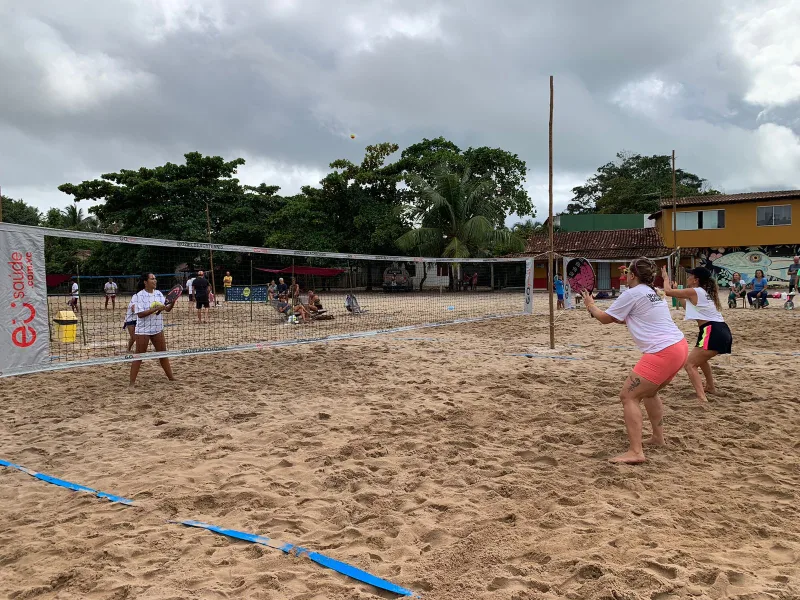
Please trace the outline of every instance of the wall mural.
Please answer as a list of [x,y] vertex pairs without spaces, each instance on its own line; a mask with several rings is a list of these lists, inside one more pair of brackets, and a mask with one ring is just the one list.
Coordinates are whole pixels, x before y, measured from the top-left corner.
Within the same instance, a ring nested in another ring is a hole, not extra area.
[[757,269],[762,269],[768,281],[784,281],[788,283],[789,278],[787,271],[792,262],[795,255],[800,255],[800,246],[784,245],[760,246],[717,248],[707,248],[701,251],[700,257],[701,265],[711,270],[716,276],[720,285],[727,285],[731,280],[734,272],[739,272],[745,284],[751,282]]

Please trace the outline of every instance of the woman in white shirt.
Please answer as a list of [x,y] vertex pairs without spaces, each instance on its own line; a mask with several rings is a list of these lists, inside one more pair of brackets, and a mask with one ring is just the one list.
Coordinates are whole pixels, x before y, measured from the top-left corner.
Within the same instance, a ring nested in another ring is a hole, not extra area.
[[123,330],[127,330],[129,334],[129,338],[127,348],[127,352],[130,353],[135,343],[136,338],[135,333],[135,329],[137,318],[134,300],[132,297],[127,309],[123,325]]
[[[165,304],[165,298],[161,292],[156,289],[157,281],[154,273],[147,273],[140,278],[139,286],[140,290],[133,296],[132,301],[137,318],[135,327],[136,341],[136,353],[141,354],[146,352],[151,341],[157,352],[166,351],[166,344],[163,331],[164,327],[162,311],[170,312],[175,304]],[[137,359],[131,363],[130,378],[130,387],[134,386],[142,361]],[[169,380],[173,382],[174,378],[168,358],[160,358],[160,363]]]
[[611,462],[634,464],[645,461],[642,438],[642,415],[639,403],[643,401],[652,427],[652,436],[648,443],[652,445],[664,445],[663,422],[663,404],[657,393],[665,387],[684,366],[688,353],[688,345],[684,336],[672,319],[668,305],[653,287],[657,267],[652,260],[642,257],[633,261],[626,276],[628,288],[613,303],[606,312],[597,307],[590,293],[583,291],[582,296],[589,313],[602,324],[625,323],[635,343],[643,354],[626,379],[620,392],[620,398],[623,404],[624,418],[630,446],[627,452],[615,458]]
[[[711,272],[702,266],[687,271],[687,288],[674,290],[668,278],[666,268],[661,269],[664,280],[664,290],[667,296],[678,298],[685,303],[685,320],[696,320],[700,329],[696,344],[689,355],[685,368],[696,393],[698,401],[702,403],[707,401],[706,393],[716,393],[714,381],[709,363],[709,360],[718,354],[730,354],[732,347],[732,334],[720,312],[721,306],[718,295],[718,285]],[[702,371],[706,379],[705,390],[698,368]]]

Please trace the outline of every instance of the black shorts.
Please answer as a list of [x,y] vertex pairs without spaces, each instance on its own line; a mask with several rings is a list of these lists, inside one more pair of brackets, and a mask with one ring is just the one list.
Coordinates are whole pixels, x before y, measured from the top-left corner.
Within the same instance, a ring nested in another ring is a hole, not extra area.
[[189,302],[194,302],[195,300],[195,298],[194,293],[190,293],[189,292],[188,297]]
[[204,297],[206,298],[196,298],[196,307],[198,310],[202,308],[210,308],[210,302],[208,297]]
[[723,322],[706,322],[700,326],[696,347],[705,350],[715,351],[721,354],[730,354],[732,350],[732,334],[727,324]]
[[124,323],[122,328],[125,329],[132,325],[135,326],[137,322],[136,320],[131,320],[133,321],[127,321]]

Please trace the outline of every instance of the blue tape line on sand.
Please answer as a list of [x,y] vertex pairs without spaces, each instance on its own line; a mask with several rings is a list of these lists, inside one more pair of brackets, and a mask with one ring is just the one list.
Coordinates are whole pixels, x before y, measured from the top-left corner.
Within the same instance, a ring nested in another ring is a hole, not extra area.
[[[298,556],[305,556],[317,563],[349,577],[381,589],[405,596],[421,597],[412,591],[377,577],[367,572],[342,562],[299,546],[271,539],[267,537],[234,530],[224,529],[197,521],[168,521],[172,523],[180,523],[188,526],[199,527],[224,535],[245,541],[265,545]],[[89,492],[101,498],[126,505],[135,505],[133,500],[100,491],[81,485],[40,473],[0,458],[0,466],[12,468],[18,470],[42,481],[75,491]]]
[[259,535],[230,529],[226,529],[202,522],[188,520],[186,521],[170,521],[192,527],[199,527],[229,537],[278,549],[285,553],[300,557],[304,556],[321,565],[352,578],[393,593],[405,596],[420,597],[412,591],[370,574],[360,569],[305,548]]
[[134,501],[130,499],[100,491],[41,473],[32,470],[1,459],[0,460],[0,466],[13,468],[32,476],[33,477],[51,484],[75,491],[79,491],[91,493],[100,498],[107,499],[112,502],[128,505],[133,505]]
[[582,358],[565,356],[546,355],[532,354],[523,353],[519,354],[509,354],[509,356],[516,356],[530,358],[543,358],[565,360],[583,360]]

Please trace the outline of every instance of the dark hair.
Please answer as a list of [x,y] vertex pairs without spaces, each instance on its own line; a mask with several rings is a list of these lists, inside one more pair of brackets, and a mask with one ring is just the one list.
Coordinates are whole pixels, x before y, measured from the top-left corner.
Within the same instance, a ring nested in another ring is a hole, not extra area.
[[654,284],[657,271],[657,266],[652,260],[646,257],[640,257],[635,259],[631,262],[630,267],[634,275],[638,278],[640,282],[648,286],[655,292]]
[[759,272],[761,273],[761,278],[764,278],[765,276],[764,271],[762,269],[758,269],[755,271],[756,277]]
[[692,274],[698,281],[700,288],[704,290],[709,297],[713,302],[717,310],[721,310],[721,304],[718,295],[719,290],[716,279],[712,276],[701,278],[694,274]]
[[137,289],[137,292],[145,289],[145,283],[149,278],[149,276],[154,273],[147,272],[149,273],[143,273],[139,278],[136,289]]

